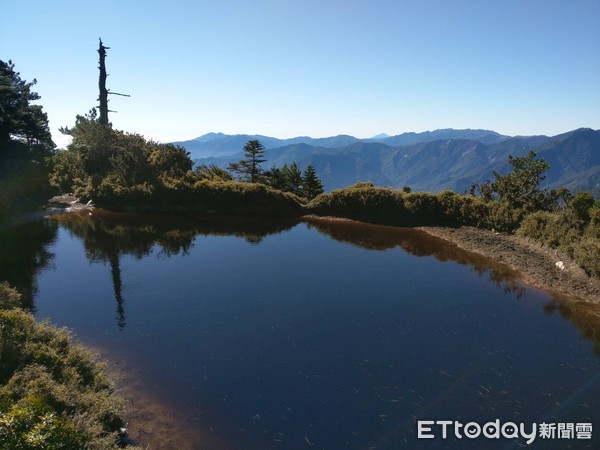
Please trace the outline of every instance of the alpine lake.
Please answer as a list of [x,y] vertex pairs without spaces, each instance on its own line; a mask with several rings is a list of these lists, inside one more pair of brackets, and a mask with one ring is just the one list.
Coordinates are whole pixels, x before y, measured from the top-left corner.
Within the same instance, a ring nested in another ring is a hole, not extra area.
[[[600,448],[600,309],[527,286],[512,269],[414,229],[379,226],[338,219],[309,218],[290,220],[235,217],[136,215],[93,210],[39,218],[0,230],[0,276],[24,293],[26,307],[39,318],[71,329],[81,342],[97,350],[136,392],[173,413],[166,426],[181,441],[176,448],[277,449],[525,448],[524,437],[458,438],[450,427],[444,440],[440,425],[429,425],[434,438],[419,439],[419,421],[504,422],[524,423],[528,433],[533,424],[593,424],[592,439],[567,438],[543,439],[537,436],[530,448]],[[133,437],[144,448],[154,448],[141,432]]]

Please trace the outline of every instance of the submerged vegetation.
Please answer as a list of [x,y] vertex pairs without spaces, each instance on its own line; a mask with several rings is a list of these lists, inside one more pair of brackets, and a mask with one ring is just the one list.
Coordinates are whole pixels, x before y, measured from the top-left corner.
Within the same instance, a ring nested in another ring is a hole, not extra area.
[[80,345],[75,343],[70,333],[64,329],[58,329],[47,323],[36,322],[33,316],[20,308],[20,295],[5,283],[0,284],[0,447],[14,449],[45,448],[49,449],[70,448],[108,449],[121,447],[124,404],[113,395],[113,388],[101,365]]

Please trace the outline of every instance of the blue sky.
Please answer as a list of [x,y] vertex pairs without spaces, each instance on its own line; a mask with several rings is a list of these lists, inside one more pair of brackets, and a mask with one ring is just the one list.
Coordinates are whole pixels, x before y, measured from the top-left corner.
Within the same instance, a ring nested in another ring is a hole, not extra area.
[[436,0],[320,0],[106,1],[99,2],[25,0],[1,3],[0,10],[0,60],[12,59],[24,79],[38,78],[37,88],[57,143],[64,143],[57,128],[72,125],[76,114],[83,114],[97,104],[97,48],[99,36],[109,48],[107,60],[110,90],[131,94],[131,98],[111,97],[110,108],[119,111],[109,117],[116,128],[138,133],[163,141],[188,139],[210,132],[265,134],[283,138],[301,135],[320,137],[345,133],[365,138],[382,132],[390,134],[446,128],[487,128],[509,135],[556,134],[580,127],[600,128],[600,0]]

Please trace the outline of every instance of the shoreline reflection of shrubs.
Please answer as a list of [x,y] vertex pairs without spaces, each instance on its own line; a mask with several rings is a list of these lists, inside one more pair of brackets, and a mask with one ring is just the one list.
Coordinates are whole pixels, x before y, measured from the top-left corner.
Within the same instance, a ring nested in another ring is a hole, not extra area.
[[491,201],[468,195],[460,195],[451,191],[444,191],[438,194],[426,193],[408,193],[395,189],[374,187],[371,183],[359,183],[353,186],[321,195],[307,205],[306,209],[309,214],[342,217],[373,223],[400,226],[471,226],[508,232],[530,237],[553,248],[559,249],[571,257],[591,276],[600,277],[600,208],[596,207],[593,199],[589,193],[579,193],[563,207],[556,206],[554,211],[537,211],[527,214],[521,209],[513,208],[505,202]]

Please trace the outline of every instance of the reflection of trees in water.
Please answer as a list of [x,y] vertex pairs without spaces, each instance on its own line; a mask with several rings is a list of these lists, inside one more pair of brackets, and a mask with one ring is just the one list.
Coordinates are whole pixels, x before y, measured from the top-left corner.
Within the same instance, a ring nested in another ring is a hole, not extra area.
[[48,251],[48,247],[55,241],[57,233],[57,225],[50,221],[45,220],[36,222],[23,224],[0,230],[0,281],[6,281],[22,294],[23,307],[35,313],[35,304],[34,300],[37,293],[37,276],[39,272],[51,265],[54,255]]
[[497,263],[490,259],[467,251],[445,240],[431,236],[419,230],[411,228],[403,228],[388,226],[374,225],[355,221],[334,219],[323,219],[311,216],[305,218],[308,225],[329,236],[336,240],[349,243],[360,247],[375,250],[383,250],[392,249],[399,246],[412,255],[420,257],[427,256],[432,256],[441,261],[451,261],[470,266],[480,277],[485,275],[506,293],[513,293],[520,299],[526,290],[521,283],[518,274],[507,266]]
[[200,235],[212,235],[235,236],[243,238],[252,244],[259,244],[265,236],[287,230],[296,225],[298,221],[277,219],[269,220],[245,217],[182,216],[168,215],[144,215],[120,213],[112,213],[96,209],[92,214],[87,211],[54,216],[55,220],[67,229],[74,236],[82,240],[85,248],[87,258],[92,262],[102,262],[110,265],[112,282],[117,308],[117,322],[120,329],[126,325],[120,259],[121,255],[130,255],[139,260],[154,253],[162,259],[180,254],[187,255],[194,244],[195,236]]
[[[512,293],[519,299],[525,294],[525,287],[521,284],[519,274],[508,267],[489,258],[469,252],[445,240],[434,237],[415,229],[381,226],[346,220],[317,218],[312,216],[304,218],[308,225],[337,240],[369,249],[380,250],[392,249],[399,246],[411,254],[417,256],[432,256],[441,261],[454,261],[460,264],[469,265],[480,276],[487,274],[492,281],[506,293]],[[553,297],[553,300],[544,306],[544,311],[549,314],[558,311],[562,317],[574,324],[582,333],[585,338],[591,340],[594,344],[594,350],[600,357],[600,306],[565,298]]]
[[[246,217],[188,217],[121,214],[114,214],[96,210],[91,217],[88,212],[66,214],[47,220],[0,229],[0,281],[7,281],[23,294],[24,306],[33,311],[35,307],[34,301],[37,290],[36,279],[38,272],[51,266],[54,255],[47,250],[57,237],[57,222],[83,241],[87,257],[92,262],[102,262],[110,265],[111,275],[116,305],[117,324],[122,329],[125,325],[125,315],[120,257],[127,254],[139,259],[154,253],[159,257],[168,257],[189,252],[197,235],[235,236],[246,239],[250,244],[259,244],[266,236],[291,229],[298,221],[276,219],[268,220]],[[468,252],[448,242],[409,228],[388,227],[336,219],[306,218],[307,225],[337,240],[373,250],[386,250],[399,246],[414,256],[433,256],[441,261],[453,261],[471,266],[480,276],[486,275],[507,293],[515,293],[519,299],[525,292],[517,273],[505,266],[485,257]],[[600,307],[582,302],[566,301],[556,298],[543,307],[548,314],[558,312],[580,329],[584,337],[594,342],[594,350],[600,357]]]
[[585,338],[592,341],[594,346],[594,351],[600,358],[600,305],[592,304],[586,302],[569,300],[565,301],[554,297],[551,301],[544,305],[544,310],[549,316],[557,312],[564,318],[573,323],[582,333]]

